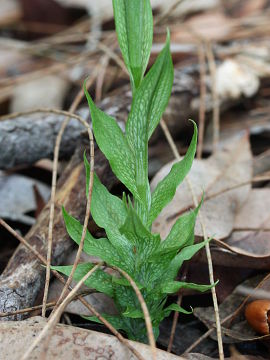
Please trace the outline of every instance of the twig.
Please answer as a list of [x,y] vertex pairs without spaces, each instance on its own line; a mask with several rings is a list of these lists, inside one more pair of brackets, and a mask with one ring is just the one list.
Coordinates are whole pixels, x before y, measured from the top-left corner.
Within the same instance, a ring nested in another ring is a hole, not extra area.
[[205,82],[206,70],[206,66],[205,57],[204,46],[202,42],[198,47],[198,57],[199,61],[200,77],[200,96],[199,117],[199,131],[198,138],[197,155],[197,159],[201,159],[202,155],[203,143],[204,136],[205,122],[205,104],[206,86]]
[[138,287],[133,279],[123,270],[115,266],[111,268],[113,268],[120,272],[129,282],[134,290],[139,301],[144,315],[147,332],[148,338],[152,353],[152,359],[155,360],[157,356],[156,349],[155,339],[154,337],[151,319],[147,306],[141,293]]
[[[44,305],[36,305],[38,306],[33,306],[31,307],[18,310],[9,312],[0,312],[0,318],[5,317],[14,316],[20,314],[29,313],[35,311],[41,310],[43,306]],[[56,302],[54,301],[55,302],[50,302],[46,304],[46,309],[49,309],[55,306]]]
[[[14,311],[6,312],[0,312],[0,318],[5,317],[15,316],[15,315],[33,312],[33,311],[37,311],[39,313],[41,312],[43,304],[34,306],[31,307],[22,309]],[[79,295],[81,296],[85,296],[94,292],[93,290],[89,289],[88,291],[84,291],[78,295],[74,298],[78,298]],[[53,308],[56,304],[57,301],[53,301],[46,304],[46,306],[47,310]],[[64,277],[63,280],[64,282]]]
[[[216,322],[217,332],[217,336],[219,352],[219,356],[220,360],[224,360],[223,346],[220,319],[216,294],[215,287],[213,286],[211,289],[214,308]],[[178,161],[181,159],[167,126],[163,119],[161,119],[161,126],[164,132],[173,153]],[[209,277],[211,285],[214,285],[215,281],[214,283],[213,267],[209,243],[207,241],[205,246],[208,264],[209,273]],[[198,205],[198,201],[193,188],[192,184],[187,175],[186,180],[189,188],[193,198],[194,206],[197,207]],[[198,216],[202,228],[204,240],[207,240],[207,236],[203,218],[200,210]]]
[[[242,309],[245,305],[249,299],[253,297],[253,294],[255,291],[255,295],[258,290],[257,289],[261,287],[265,281],[269,279],[270,278],[270,274],[269,274],[255,287],[257,288],[253,289],[253,293],[252,293],[249,294],[235,311],[231,314],[224,318],[221,322],[222,325],[229,320],[233,321],[233,320]],[[214,323],[212,328],[211,328],[204,334],[199,338],[191,345],[188,347],[182,355],[183,356],[187,355],[190,352],[205,339],[214,331],[215,327]]]
[[220,125],[220,116],[219,103],[219,99],[217,90],[216,71],[216,65],[211,43],[207,43],[206,48],[206,54],[208,61],[210,73],[212,89],[213,107],[213,151],[216,152],[217,150],[218,145],[219,141]]
[[97,78],[96,85],[95,98],[96,102],[99,102],[101,100],[102,96],[102,89],[105,76],[108,64],[109,64],[109,57],[106,53],[106,55],[104,55],[100,61],[101,67],[102,67],[100,72]]
[[184,2],[184,0],[176,0],[174,4],[172,4],[172,6],[167,9],[167,11],[162,14],[158,17],[157,18],[155,22],[155,25],[159,25],[160,24],[173,13],[182,2]]
[[[189,353],[205,339],[216,329],[215,325],[214,323],[212,328],[211,328],[200,337],[192,344],[189,346],[181,356],[185,357],[188,353]],[[221,321],[221,324],[223,324],[232,317],[232,314],[229,315]]]
[[56,109],[44,108],[36,108],[38,109],[34,109],[26,111],[20,112],[16,112],[6,115],[0,117],[0,121],[3,121],[15,118],[22,116],[29,115],[37,113],[51,113],[59,115],[63,115],[70,118],[73,118],[79,121],[84,124],[87,124],[87,126],[89,126],[85,120],[81,117],[69,111],[60,110]]
[[[0,219],[0,225],[1,225],[8,231],[21,243],[29,250],[39,259],[42,264],[46,266],[47,260],[33,247],[20,235],[13,229],[1,218]],[[64,285],[65,284],[65,280],[63,276],[58,273],[57,271],[51,269],[51,271],[57,279],[61,281]],[[72,289],[71,286],[70,289]]]
[[[65,308],[72,299],[76,293],[88,278],[99,268],[102,263],[101,263],[94,266],[76,285],[61,304],[57,310],[44,327],[40,333],[35,340],[28,349],[23,355],[21,360],[26,360],[34,350],[36,347],[46,335],[48,336],[55,326],[59,320],[61,315]],[[46,344],[47,346],[46,346],[43,354],[46,355],[47,349],[48,351],[48,344]]]
[[[50,206],[49,219],[48,238],[47,253],[46,274],[45,285],[44,290],[42,316],[45,317],[46,311],[46,305],[47,301],[50,278],[51,255],[52,251],[52,241],[53,225],[55,205],[56,184],[57,178],[57,171],[59,154],[60,146],[63,134],[67,125],[71,118],[71,114],[66,118],[62,124],[59,132],[57,136],[56,141],[54,152],[53,170],[52,179],[51,193]],[[95,164],[94,163],[94,144],[93,135],[89,124],[84,120],[80,117],[76,118],[85,126],[88,132],[90,144],[90,153],[91,165]],[[81,241],[83,247],[84,240],[86,233],[86,229],[88,222],[90,214],[91,191],[89,187],[89,195],[87,201],[87,209],[84,224],[85,222]],[[74,111],[80,102],[81,98],[81,91],[75,99],[75,100],[70,108],[70,114]],[[64,288],[66,294],[66,290],[70,284],[72,279],[70,276]],[[93,179],[93,175],[90,174],[90,183],[92,188]],[[76,256],[76,267],[79,261]],[[75,270],[69,275],[73,275]]]
[[[59,298],[57,302],[56,309],[60,303],[66,295],[68,287],[71,283],[73,277],[80,259],[83,247],[90,215],[91,203],[92,192],[94,176],[94,140],[92,132],[88,124],[88,128],[90,143],[90,170],[89,187],[89,191],[87,200],[86,211],[84,221],[82,234],[79,246],[73,266],[66,283]],[[50,219],[49,226],[48,247],[48,254],[49,256],[49,249],[51,253],[52,242],[53,220],[54,215],[55,199],[56,188],[57,168],[59,155],[60,143],[65,129],[68,123],[69,119],[65,119],[57,136],[54,153],[53,172],[52,184],[51,203]],[[77,95],[70,108],[72,112],[77,108],[82,99],[84,95],[83,88]],[[94,81],[94,77],[87,82],[87,88]],[[44,300],[46,303],[47,299],[45,299],[45,290],[44,292]],[[49,266],[50,261],[46,262]],[[49,288],[49,280],[47,285]],[[48,279],[49,277],[49,271],[48,273]],[[50,250],[49,248],[50,243]]]
[[[47,255],[46,278],[44,292],[43,303],[46,304],[47,300],[48,291],[50,278],[50,273],[49,269],[51,262],[52,240],[53,225],[55,204],[56,185],[57,177],[57,171],[60,147],[61,142],[63,134],[68,123],[70,119],[66,118],[62,124],[59,132],[57,136],[56,141],[54,152],[53,171],[52,177],[51,196],[49,219],[48,242]],[[83,121],[83,123],[86,127],[88,131],[89,135],[90,143],[90,157],[91,169],[89,183],[89,195],[87,201],[86,216],[85,214],[84,225],[80,244],[73,267],[71,273],[56,305],[56,308],[66,293],[68,287],[71,283],[77,265],[79,261],[80,256],[83,246],[86,233],[87,226],[90,214],[90,209],[91,199],[93,180],[94,158],[94,144],[93,135],[89,124]],[[84,95],[83,89],[81,89],[74,100],[70,108],[70,112],[74,112],[78,106],[82,99]],[[87,88],[93,83],[97,73],[97,68],[95,68],[93,75],[87,82]],[[45,304],[42,312],[42,316],[45,316]]]
[[98,43],[97,46],[99,48],[113,60],[114,60],[117,65],[122,69],[124,73],[128,74],[128,72],[123,61],[122,60],[111,48],[106,45],[102,43]]
[[[175,310],[174,314],[172,326],[169,341],[167,351],[168,352],[170,353],[172,349],[174,338],[177,324],[179,316],[179,312]],[[178,295],[177,304],[179,306],[180,306],[182,301],[183,295],[182,291],[180,290]],[[181,281],[185,281],[186,279],[187,274],[188,270],[188,265],[186,265],[184,270],[183,275],[181,278]]]
[[[90,304],[80,295],[78,295],[78,300],[92,313],[110,330],[113,335],[115,335],[118,340],[122,343],[140,360],[145,360],[135,348],[130,344],[128,340],[123,337],[111,324],[96,311],[94,307]],[[25,246],[40,260],[42,264],[46,265],[46,260],[43,256],[39,254],[37,250],[30,245],[25,239],[14,231],[4,220],[0,218],[0,224],[6,228],[9,232]],[[54,275],[61,281],[61,283],[65,284],[65,280],[56,270],[51,270]],[[72,290],[71,286],[69,289]]]
[[[258,182],[270,180],[270,175],[259,175],[248,181],[242,182],[229,187],[221,190],[215,193],[208,195],[207,192],[205,192],[204,203],[212,199],[225,193],[236,189],[243,186]],[[189,205],[182,209],[181,210],[180,212],[175,213],[171,215],[166,219],[171,220],[173,220],[172,219],[189,210],[191,206],[190,203]]]

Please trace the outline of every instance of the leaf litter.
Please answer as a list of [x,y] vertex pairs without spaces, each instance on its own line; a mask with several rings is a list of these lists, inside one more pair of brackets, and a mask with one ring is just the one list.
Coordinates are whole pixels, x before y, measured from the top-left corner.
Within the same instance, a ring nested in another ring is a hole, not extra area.
[[[234,220],[237,213],[247,199],[251,189],[252,169],[252,156],[248,136],[244,135],[243,137],[231,139],[224,148],[218,151],[217,153],[205,160],[199,160],[195,159],[189,175],[190,181],[192,182],[197,198],[205,197],[201,210],[205,223],[207,235],[216,239],[223,239],[229,236],[233,230]],[[172,201],[161,213],[153,225],[153,231],[161,233],[162,238],[166,237],[175,221],[176,217],[193,207],[193,202],[186,181],[178,187],[175,195]],[[162,168],[152,180],[151,187],[154,189],[158,181],[166,176],[172,166],[172,162]],[[203,236],[201,227],[197,219],[195,230],[195,235],[201,237]],[[238,189],[228,190],[231,188],[242,184],[246,184],[237,188]],[[221,194],[209,199],[207,198],[220,193]]]

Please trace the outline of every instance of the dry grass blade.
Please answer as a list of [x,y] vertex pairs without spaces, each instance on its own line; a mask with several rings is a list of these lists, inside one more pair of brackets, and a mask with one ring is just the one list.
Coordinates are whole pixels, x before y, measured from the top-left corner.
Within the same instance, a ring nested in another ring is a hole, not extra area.
[[[72,300],[76,293],[87,279],[100,267],[102,263],[99,263],[92,268],[76,285],[61,304],[57,310],[54,314],[49,320],[43,329],[28,349],[26,353],[22,355],[22,360],[26,360],[34,350],[37,345],[47,336],[49,337],[54,327],[57,323],[59,320],[61,315],[65,308],[71,300]],[[48,347],[48,340],[45,348],[44,351],[44,356],[46,356],[46,354]]]
[[[219,314],[217,298],[216,293],[214,285],[211,289],[214,308],[216,322],[219,353],[220,360],[224,360],[224,356],[222,336],[221,329],[220,318]],[[177,149],[168,128],[166,124],[162,118],[161,120],[161,126],[167,139],[173,153],[177,161],[181,159]],[[209,277],[211,285],[215,284],[213,272],[213,267],[210,249],[209,243],[206,243],[205,248],[207,257],[209,273]],[[193,189],[193,188],[191,183],[187,175],[186,180],[193,198],[194,206],[197,207],[198,205],[198,201]],[[207,240],[207,236],[203,219],[200,210],[198,215],[202,229],[203,233],[204,240]]]
[[149,342],[149,343],[151,347],[152,355],[152,359],[155,360],[157,356],[155,340],[152,326],[151,319],[147,306],[141,293],[134,280],[123,270],[117,267],[112,267],[121,273],[129,282],[134,290],[139,301],[145,318],[145,320]]

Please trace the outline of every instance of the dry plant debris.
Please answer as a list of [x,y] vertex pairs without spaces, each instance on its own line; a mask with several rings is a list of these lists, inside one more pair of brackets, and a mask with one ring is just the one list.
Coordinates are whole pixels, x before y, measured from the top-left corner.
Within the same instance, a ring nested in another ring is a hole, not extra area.
[[[155,28],[150,64],[154,62],[165,40],[167,26],[171,31],[171,49],[175,70],[171,99],[163,117],[175,141],[176,150],[185,155],[191,134],[187,119],[191,118],[197,122],[199,130],[198,158],[194,162],[190,177],[197,199],[204,193],[204,202],[201,209],[207,235],[213,237],[210,245],[217,289],[225,355],[228,359],[268,359],[270,337],[255,332],[245,319],[245,307],[253,301],[269,301],[270,285],[269,277],[270,255],[270,158],[269,154],[270,64],[269,0],[205,0],[171,0],[167,1],[153,0]],[[69,109],[74,112],[82,98],[82,82],[90,74],[91,80],[89,91],[101,109],[116,119],[123,131],[131,102],[131,95],[112,24],[113,12],[110,0],[96,2],[68,0],[0,0],[0,217],[19,233],[15,237],[4,227],[0,227],[0,359],[20,359],[32,343],[32,335],[39,333],[46,324],[46,320],[34,317],[26,321],[20,320],[41,314],[41,302],[44,286],[44,271],[50,202],[43,208],[47,199],[53,167],[40,167],[35,161],[52,162],[56,136],[66,118],[55,109]],[[90,325],[94,331],[80,328],[89,325],[80,315],[87,316],[116,310],[111,299],[93,289],[83,287],[65,310],[60,322],[69,322],[70,326],[60,324],[50,333],[51,339],[40,343],[31,359],[45,357],[44,347],[49,346],[46,358],[71,359],[77,357],[93,359],[97,357],[127,359],[149,359],[153,353],[148,346],[127,341],[114,328],[109,329],[119,339],[103,333],[107,329],[102,325]],[[59,169],[60,178],[57,184],[52,255],[53,265],[74,264],[74,248],[65,230],[60,207],[64,204],[71,215],[83,222],[85,210],[85,184],[82,154],[87,145],[84,127],[72,118],[64,134],[60,150]],[[165,348],[171,338],[172,351],[186,359],[210,360],[218,358],[216,330],[210,292],[199,297],[192,290],[183,289],[169,297],[169,304],[175,302],[187,309],[191,302],[195,312],[187,318],[180,316],[176,328],[172,328],[172,316],[162,323],[160,336],[157,340],[157,347]],[[149,145],[150,162],[149,170],[153,187],[171,168],[173,157],[160,128],[156,130]],[[187,183],[178,187],[173,203],[166,207],[155,223],[155,229],[165,238],[178,216],[195,208]],[[178,274],[178,281],[209,283],[205,252],[201,250],[195,259]],[[95,168],[102,182],[118,196],[125,190],[115,179],[101,154],[96,149]],[[62,291],[62,285],[54,278],[50,284],[47,316],[53,310]],[[88,228],[95,237],[104,238],[104,231],[90,219]],[[81,103],[76,114],[91,124],[86,103]],[[157,359],[176,359],[180,357],[157,349]],[[196,241],[201,241],[203,233],[198,220],[195,229]],[[99,263],[99,258],[82,255],[79,261]],[[53,111],[49,114],[35,111],[45,106]],[[29,243],[28,250],[21,244],[16,250],[17,242],[23,240]],[[106,267],[105,272],[116,276],[117,270]],[[75,154],[65,170],[66,163]],[[77,284],[73,281],[69,290]]]

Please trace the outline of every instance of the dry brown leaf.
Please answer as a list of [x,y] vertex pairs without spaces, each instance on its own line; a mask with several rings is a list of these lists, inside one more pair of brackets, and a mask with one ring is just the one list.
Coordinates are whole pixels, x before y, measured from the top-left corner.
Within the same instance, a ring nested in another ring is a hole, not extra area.
[[[201,208],[206,228],[206,232],[208,236],[212,236],[216,239],[223,239],[229,236],[232,231],[236,214],[248,197],[250,190],[250,185],[245,185],[229,191],[225,191],[237,185],[242,183],[249,182],[252,177],[252,155],[250,149],[249,140],[247,134],[239,139],[238,137],[232,139],[220,150],[214,155],[205,160],[194,160],[192,168],[189,174],[189,178],[194,187],[195,194],[200,199],[204,190],[206,199]],[[169,205],[165,207],[153,225],[153,231],[161,233],[161,237],[165,238],[179,215],[193,207],[193,201],[186,180],[177,189],[175,196]],[[156,187],[157,183],[168,174],[173,163],[169,163],[162,168],[154,178],[151,184],[152,189]],[[201,226],[197,219],[195,230],[195,235],[202,236]],[[207,197],[224,191],[226,192],[207,201]]]
[[[82,359],[95,360],[99,359],[124,360],[135,360],[135,356],[122,344],[114,336],[106,334],[61,324],[58,324],[54,330],[49,346],[47,355],[47,359],[67,360]],[[39,317],[34,317],[26,321],[10,322],[4,322],[0,324],[0,349],[1,359],[10,360],[19,360],[38,334],[42,329],[46,323],[46,319]],[[135,347],[138,352],[146,359],[152,359],[150,346],[141,343],[130,341],[131,345]],[[178,360],[182,358],[161,350],[157,350],[157,360]],[[35,350],[29,359],[40,359],[43,348],[41,343]]]
[[14,174],[8,174],[0,170],[0,217],[13,220],[14,221],[19,221],[23,223],[31,225],[35,223],[35,219],[27,214],[27,213],[36,209],[36,204],[33,187],[35,185],[38,189],[43,199],[47,200],[49,197],[50,190],[48,186],[38,181],[22,175]]
[[18,1],[16,0],[0,0],[0,10],[1,8],[0,15],[0,24],[1,26],[5,26],[13,23],[20,20],[21,19],[23,14],[22,13],[21,8]]
[[[244,306],[236,316],[231,326],[223,326],[222,330],[223,334],[223,341],[227,343],[232,343],[244,341],[254,341],[260,339],[269,339],[269,335],[265,336],[258,336],[254,330],[249,325],[245,319],[243,312],[245,308]],[[219,311],[222,320],[229,315],[233,314],[236,309],[238,309],[246,297],[243,293],[243,288],[250,290],[250,294],[255,289],[262,280],[262,276],[257,276],[247,280],[237,286],[231,294],[227,297],[223,303],[219,305]],[[198,318],[210,329],[215,323],[215,319],[213,309],[212,307],[199,307],[194,309],[194,315]],[[270,289],[270,282],[267,276],[263,281],[263,284],[260,285],[260,289],[266,291]],[[216,339],[216,335],[214,331],[210,336],[214,339]],[[252,299],[256,298],[256,292],[254,292]]]
[[[235,253],[251,258],[257,259],[258,265],[263,265],[262,258],[269,263],[270,261],[270,228],[269,224],[270,220],[270,188],[263,188],[261,189],[253,189],[250,193],[248,199],[235,218],[234,230],[230,237],[222,242],[219,242]],[[245,266],[244,262],[241,264]]]

